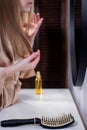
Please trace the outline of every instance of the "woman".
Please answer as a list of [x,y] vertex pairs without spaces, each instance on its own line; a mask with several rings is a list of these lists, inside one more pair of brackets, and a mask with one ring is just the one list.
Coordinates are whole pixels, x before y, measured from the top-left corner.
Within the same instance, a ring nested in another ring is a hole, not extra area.
[[32,0],[0,0],[0,110],[13,104],[14,104],[17,98],[17,96],[21,86],[21,81],[20,83],[19,78],[27,78],[33,76],[34,76],[34,70],[38,63],[40,59],[40,51],[38,50],[35,52],[34,53],[32,49],[35,37],[42,23],[43,19],[44,18],[40,18],[40,14],[39,13],[35,14],[37,15],[33,14],[33,9],[34,1]]

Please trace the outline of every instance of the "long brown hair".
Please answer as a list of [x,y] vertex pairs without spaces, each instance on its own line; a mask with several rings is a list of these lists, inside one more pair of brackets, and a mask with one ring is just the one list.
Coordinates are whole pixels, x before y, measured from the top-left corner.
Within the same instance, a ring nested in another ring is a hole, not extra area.
[[[27,53],[31,53],[32,51],[30,44],[30,43],[27,37],[24,33],[22,28],[23,26],[23,14],[21,10],[20,1],[21,0],[0,0],[0,46],[3,46],[1,47],[0,48],[0,52],[2,48],[3,50],[6,54],[10,60],[12,62],[15,56],[15,54],[19,54],[17,55],[22,56]],[[32,11],[31,11],[29,15],[30,16]]]

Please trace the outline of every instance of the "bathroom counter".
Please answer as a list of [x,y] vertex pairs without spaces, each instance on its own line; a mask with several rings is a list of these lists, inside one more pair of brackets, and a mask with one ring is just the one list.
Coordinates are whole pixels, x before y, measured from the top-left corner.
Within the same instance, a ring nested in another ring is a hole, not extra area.
[[[36,95],[34,89],[21,89],[18,100],[15,104],[7,108],[2,110],[0,113],[0,122],[1,120],[12,119],[21,119],[37,117],[41,118],[43,116],[51,117],[55,117],[59,115],[59,116],[65,113],[66,114],[70,113],[74,116],[75,120],[75,123],[73,125],[66,128],[65,129],[63,128],[60,130],[85,130],[84,126],[81,119],[75,104],[73,100],[72,96],[69,90],[70,89],[43,89],[42,95]],[[36,125],[22,125],[24,126],[19,126],[11,128],[5,128],[0,126],[0,130],[33,130],[38,130],[45,129],[40,126]]]

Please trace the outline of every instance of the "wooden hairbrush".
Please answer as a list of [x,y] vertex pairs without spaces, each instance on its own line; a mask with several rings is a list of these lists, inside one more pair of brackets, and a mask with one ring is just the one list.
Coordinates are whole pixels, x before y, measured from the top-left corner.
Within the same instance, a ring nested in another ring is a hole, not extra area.
[[56,117],[56,118],[42,117],[42,119],[38,118],[24,119],[15,119],[5,120],[1,121],[1,126],[4,127],[12,127],[28,124],[36,124],[42,126],[44,128],[53,129],[64,128],[69,126],[75,122],[74,117],[70,114],[64,114],[64,115]]

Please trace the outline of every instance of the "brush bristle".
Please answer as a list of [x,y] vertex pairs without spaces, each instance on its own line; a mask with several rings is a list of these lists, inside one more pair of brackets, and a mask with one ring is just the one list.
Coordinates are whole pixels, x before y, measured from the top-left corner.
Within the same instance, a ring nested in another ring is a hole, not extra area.
[[41,124],[43,127],[50,128],[55,128],[67,126],[73,123],[74,123],[74,119],[72,115],[70,114],[64,114],[64,115],[56,117],[56,118],[44,117],[43,116],[41,120]]

